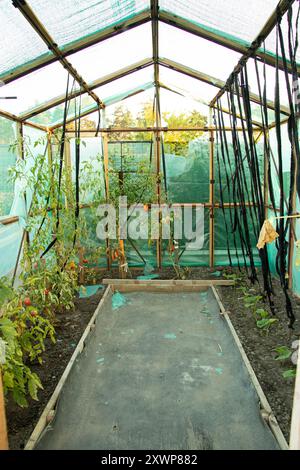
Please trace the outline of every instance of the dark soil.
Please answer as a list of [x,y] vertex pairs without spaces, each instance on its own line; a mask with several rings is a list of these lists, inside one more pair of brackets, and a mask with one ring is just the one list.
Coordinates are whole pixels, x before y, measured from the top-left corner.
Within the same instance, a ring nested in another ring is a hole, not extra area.
[[23,449],[48,401],[52,394],[72,355],[74,350],[98,304],[103,294],[103,290],[89,298],[76,299],[74,311],[66,312],[59,317],[59,322],[56,326],[56,344],[48,342],[43,358],[43,365],[35,364],[31,366],[32,371],[37,373],[40,378],[44,388],[39,393],[39,401],[29,400],[29,406],[26,408],[21,408],[15,404],[12,400],[8,401],[6,408],[7,421],[9,433],[9,439],[10,449],[18,450]]
[[[256,321],[251,311],[244,306],[243,295],[240,289],[240,282],[237,287],[229,286],[217,288],[225,309],[231,312],[230,317],[262,388],[278,421],[282,431],[288,442],[290,426],[294,387],[294,379],[287,379],[282,376],[283,372],[294,367],[290,360],[280,362],[275,360],[276,354],[275,347],[286,346],[290,348],[293,341],[300,338],[300,299],[295,296],[291,295],[293,309],[296,319],[293,329],[288,328],[288,320],[285,307],[285,298],[280,283],[277,279],[273,279],[274,301],[275,305],[277,322],[273,325],[267,333],[258,329],[256,325]],[[187,279],[217,279],[222,278],[224,274],[233,274],[240,275],[238,269],[217,267],[213,269],[203,267],[199,268],[189,268],[184,274]],[[242,280],[253,295],[261,295],[262,276],[258,272],[259,282],[253,285],[246,279]],[[159,274],[161,279],[177,279],[173,268],[165,268]],[[119,278],[118,270],[104,272],[103,278]],[[263,301],[257,306],[270,311],[268,303]],[[132,277],[136,277],[144,273],[140,271],[132,271]],[[220,271],[220,276],[215,275]]]
[[[294,330],[289,329],[285,309],[285,299],[278,280],[274,280],[275,301],[277,322],[272,326],[267,334],[258,329],[252,313],[244,305],[243,294],[239,288],[240,284],[235,287],[217,287],[226,310],[231,312],[230,317],[261,385],[284,434],[288,441],[293,395],[294,379],[283,379],[282,372],[293,367],[289,360],[284,363],[275,360],[276,355],[274,348],[284,345],[290,347],[293,340],[299,339],[300,325],[300,302],[292,295],[292,302],[296,319]],[[39,396],[39,402],[30,401],[28,408],[21,409],[10,401],[7,405],[7,415],[10,445],[10,449],[22,449],[28,439],[59,380],[88,322],[95,310],[104,291],[87,299],[77,299],[75,311],[65,313],[62,320],[56,328],[57,338],[56,344],[49,344],[44,355],[44,362],[42,366],[35,364],[32,368],[40,377],[44,387]],[[237,269],[223,268],[210,269],[202,267],[186,269],[180,273],[187,279],[214,279],[221,278],[226,273],[238,273]],[[159,279],[174,279],[178,278],[173,268],[165,268],[159,274]],[[101,274],[101,278],[119,278],[119,271],[115,269]],[[260,288],[259,284],[252,286],[248,281],[244,281],[254,295],[260,294]],[[132,270],[129,276],[134,278],[143,274],[142,270]],[[260,307],[268,309],[268,305],[262,301]]]
[[[283,433],[288,441],[291,421],[294,387],[294,379],[288,379],[283,377],[283,372],[295,367],[289,359],[282,362],[275,360],[276,354],[275,348],[279,346],[288,346],[290,349],[293,341],[299,339],[300,331],[300,306],[299,299],[291,295],[291,299],[296,320],[293,329],[288,328],[288,321],[285,308],[285,298],[278,280],[274,280],[274,291],[276,294],[274,298],[277,322],[273,325],[267,333],[258,329],[253,314],[244,306],[242,292],[236,287],[218,287],[222,302],[227,310],[230,311],[230,318],[236,330],[257,377],[277,419]],[[260,295],[260,290],[258,285],[249,285],[249,289],[253,289],[253,295]],[[261,303],[261,307],[270,310],[266,304]]]

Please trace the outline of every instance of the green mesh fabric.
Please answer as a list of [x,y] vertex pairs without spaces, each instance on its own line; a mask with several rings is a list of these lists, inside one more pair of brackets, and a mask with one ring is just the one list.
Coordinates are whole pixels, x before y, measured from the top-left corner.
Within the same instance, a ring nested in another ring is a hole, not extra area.
[[57,1],[37,0],[30,0],[28,2],[38,17],[43,23],[53,38],[60,47],[68,44],[78,39],[91,35],[104,29],[110,26],[114,26],[132,17],[149,8],[149,2],[146,0],[95,0],[64,0],[60,2],[60,8]]
[[14,197],[14,187],[13,183],[8,180],[9,176],[8,169],[14,165],[16,161],[16,157],[15,153],[10,150],[10,145],[14,143],[16,138],[16,126],[14,122],[10,120],[0,117],[0,217],[9,215],[13,201]]
[[[160,0],[160,11],[165,11],[174,14],[224,38],[228,38],[239,44],[249,46],[258,35],[271,15],[276,9],[279,0],[266,0],[262,2],[259,0],[251,0],[247,2],[247,8],[245,8],[245,4],[239,0],[230,0],[225,3],[221,0],[217,0],[213,2],[206,0],[194,0],[187,2],[183,2],[180,0]],[[276,37],[274,32],[270,34],[266,44],[266,50],[273,54],[276,52]],[[288,28],[284,18],[282,24],[284,33],[287,34]],[[300,55],[298,50],[297,60],[300,60]]]
[[0,79],[2,74],[5,72],[10,71],[35,59],[42,56],[54,56],[49,51],[46,45],[33,29],[20,12],[15,8],[10,0],[0,0],[0,18],[1,30],[0,53],[1,58],[0,65]]

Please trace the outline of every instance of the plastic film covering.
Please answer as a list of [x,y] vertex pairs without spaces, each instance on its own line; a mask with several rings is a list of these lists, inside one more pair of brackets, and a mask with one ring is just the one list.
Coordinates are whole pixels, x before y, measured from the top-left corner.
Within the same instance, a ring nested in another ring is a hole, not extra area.
[[[40,56],[54,56],[48,49],[46,45],[33,29],[20,12],[14,7],[11,0],[0,0],[0,17],[1,31],[0,54],[1,58],[0,69],[0,80],[3,73],[14,69],[30,62]],[[45,2],[45,5],[49,5],[49,2]]]
[[9,168],[15,165],[16,159],[16,154],[9,148],[16,141],[16,125],[13,121],[0,117],[0,220],[1,217],[10,215],[12,205],[14,197],[14,185],[9,179]]
[[29,3],[39,19],[40,19],[60,48],[76,40],[84,38],[111,26],[115,26],[131,18],[145,10],[150,8],[149,2],[145,0],[101,0],[103,1],[87,0],[83,1],[79,0],[48,1],[46,0],[30,0]]
[[[239,44],[249,46],[259,34],[269,18],[276,9],[279,0],[267,0],[262,2],[259,0],[251,0],[247,2],[247,9],[244,3],[238,0],[232,0],[228,1],[216,0],[212,2],[208,0],[193,0],[187,3],[180,0],[160,0],[160,7],[161,11],[165,11],[176,15],[222,37],[227,38]],[[266,43],[266,49],[274,54],[276,50],[276,38],[274,32],[269,37]],[[287,24],[283,24],[285,34],[288,31]]]

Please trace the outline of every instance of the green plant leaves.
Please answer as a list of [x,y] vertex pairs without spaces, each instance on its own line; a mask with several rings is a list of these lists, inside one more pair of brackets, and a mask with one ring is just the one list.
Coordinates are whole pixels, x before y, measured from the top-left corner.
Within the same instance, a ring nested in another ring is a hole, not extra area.
[[264,318],[260,320],[257,320],[256,324],[259,329],[269,329],[271,326],[273,324],[279,321],[277,320],[279,319],[269,318]]
[[292,351],[286,346],[282,346],[275,348],[275,350],[277,353],[277,357],[274,359],[277,361],[284,361],[290,358],[292,354]]
[[283,375],[283,377],[287,379],[290,378],[295,378],[296,376],[296,369],[291,369],[284,371],[282,375]]

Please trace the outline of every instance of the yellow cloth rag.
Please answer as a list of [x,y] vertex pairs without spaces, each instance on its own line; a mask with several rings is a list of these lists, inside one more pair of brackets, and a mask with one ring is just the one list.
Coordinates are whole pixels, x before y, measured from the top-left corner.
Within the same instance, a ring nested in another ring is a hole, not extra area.
[[258,239],[257,247],[258,249],[262,249],[265,245],[266,243],[270,243],[272,242],[279,236],[269,220],[265,220],[265,221],[260,232],[259,241]]

